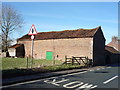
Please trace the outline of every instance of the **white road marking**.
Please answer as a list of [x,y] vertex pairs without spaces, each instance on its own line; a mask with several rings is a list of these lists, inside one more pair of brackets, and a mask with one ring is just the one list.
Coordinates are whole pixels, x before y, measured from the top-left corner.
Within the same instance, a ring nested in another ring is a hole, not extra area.
[[[37,82],[48,79],[57,78],[59,77],[58,75],[58,77],[54,77],[42,79],[29,81],[24,82],[20,83],[18,83],[10,85],[0,86],[0,88],[4,88],[9,87],[20,85],[32,83]],[[62,76],[62,77],[74,75],[79,74],[86,73],[88,71],[82,71],[84,72],[79,72],[65,75],[63,75],[59,76],[61,77]],[[111,68],[112,67],[107,67],[107,68]],[[91,71],[95,71],[93,70],[88,70]],[[105,69],[105,68],[101,68],[101,69]],[[96,69],[99,70],[99,69],[100,68]],[[104,81],[104,83],[105,83],[105,82]]]
[[[10,85],[7,85],[1,87],[3,88],[10,87],[19,85],[28,84],[40,81],[45,80],[43,79],[38,79],[40,80],[36,80],[23,82]],[[51,77],[51,79],[53,78],[57,78],[55,77]]]
[[57,83],[60,83],[68,81],[70,79],[61,78],[63,79],[58,81],[57,79],[50,80],[46,80],[43,82],[48,83],[49,83],[53,84],[57,86],[61,86]]
[[[72,81],[72,82],[68,79],[63,78],[60,80],[54,79],[50,80],[52,79],[48,80],[46,80],[43,82],[50,84],[57,85],[55,86],[60,86],[60,83],[68,81],[70,81],[62,86],[65,88],[76,88],[78,89],[77,90],[85,88],[88,88],[86,89],[91,88],[89,89],[96,88],[98,86],[96,85],[91,84],[78,81]],[[79,88],[77,88],[77,87],[78,87]]]
[[69,76],[79,74],[86,73],[88,71],[84,71],[82,72],[75,73],[64,75],[60,75],[64,77],[66,76]]
[[104,82],[102,83],[105,84],[106,84],[118,77],[117,75],[111,78],[112,79],[107,80]]
[[94,86],[90,87],[92,88],[96,88],[98,86],[96,85]]
[[[63,86],[63,87],[68,88],[74,88],[79,86],[85,83],[79,81],[75,81],[73,82],[68,83],[64,85]],[[72,84],[76,84],[74,83],[78,83],[78,84],[71,86]]]
[[93,70],[88,70],[91,71],[95,71]]
[[[47,78],[43,79],[35,80],[23,82],[10,85],[0,86],[0,88],[4,88],[9,87],[20,85],[32,83],[37,82],[48,79],[57,78],[59,77],[50,77],[52,78]],[[66,77],[64,76],[69,76],[79,74],[86,73],[88,71],[83,71],[84,72],[71,73],[73,74],[62,75],[60,76]]]
[[87,83],[83,85],[76,89],[74,90],[78,90],[82,89],[83,90],[83,88],[86,88],[84,90],[89,90],[97,87],[97,85],[92,86],[94,85],[93,84],[89,84]]
[[112,67],[108,67],[106,68],[110,68]]
[[100,70],[100,68],[95,69],[98,70]]
[[100,69],[104,69],[106,68],[102,68]]
[[70,79],[66,79],[61,81],[55,82],[52,83],[52,84],[57,86],[61,86],[57,83],[60,83],[68,81]]

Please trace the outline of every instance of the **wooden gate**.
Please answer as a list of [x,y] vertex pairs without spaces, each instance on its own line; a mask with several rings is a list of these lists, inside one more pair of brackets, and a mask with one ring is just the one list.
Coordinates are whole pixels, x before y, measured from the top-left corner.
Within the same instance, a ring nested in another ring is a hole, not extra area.
[[75,64],[80,64],[78,65],[84,64],[86,66],[92,66],[93,64],[92,60],[87,57],[76,57],[72,56],[72,58],[67,58],[69,57],[65,56],[65,60],[64,64],[70,64],[74,65]]

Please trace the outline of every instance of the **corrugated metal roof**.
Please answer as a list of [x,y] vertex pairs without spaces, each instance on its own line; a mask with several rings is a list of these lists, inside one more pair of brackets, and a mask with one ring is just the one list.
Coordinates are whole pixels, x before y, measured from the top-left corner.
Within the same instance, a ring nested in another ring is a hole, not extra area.
[[[93,37],[96,32],[100,27],[101,29],[100,25],[99,27],[91,29],[83,29],[69,30],[59,31],[45,32],[41,32],[36,35],[35,36],[35,40],[39,40],[54,39],[58,39],[73,38],[88,38]],[[31,35],[30,37],[27,33],[27,35],[25,35],[22,37],[17,40],[23,40],[30,39]]]

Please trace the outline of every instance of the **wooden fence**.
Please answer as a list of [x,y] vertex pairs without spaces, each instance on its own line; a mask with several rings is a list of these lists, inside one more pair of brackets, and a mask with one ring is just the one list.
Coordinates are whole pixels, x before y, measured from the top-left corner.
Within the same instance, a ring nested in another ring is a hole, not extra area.
[[86,66],[92,66],[93,65],[92,60],[87,57],[77,57],[71,56],[73,57],[69,58],[66,56],[65,55],[65,60],[64,64],[70,64],[74,65],[75,64],[80,64],[78,65],[84,64]]

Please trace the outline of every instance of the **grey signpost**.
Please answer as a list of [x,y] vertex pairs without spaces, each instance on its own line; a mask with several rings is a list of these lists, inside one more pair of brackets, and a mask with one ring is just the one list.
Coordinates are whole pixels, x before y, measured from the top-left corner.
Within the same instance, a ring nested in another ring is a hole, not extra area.
[[38,34],[37,33],[36,29],[34,25],[32,25],[28,34],[29,35],[31,35],[32,42],[31,49],[31,60],[30,65],[32,69],[33,63],[33,57],[34,45],[34,35]]
[[31,59],[31,67],[32,69],[33,61],[33,56],[34,44],[34,35],[31,36],[32,42],[31,52],[32,50],[31,55],[32,58]]

